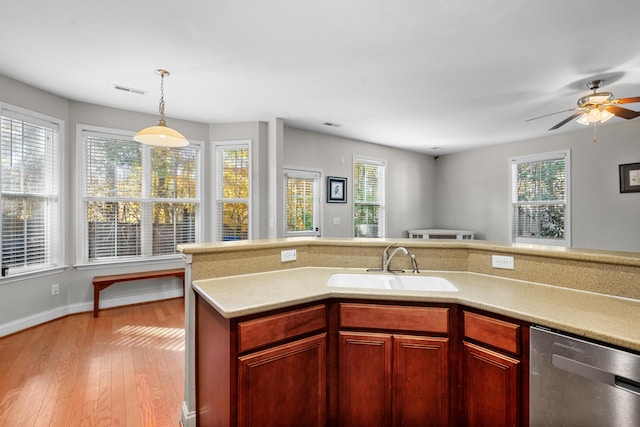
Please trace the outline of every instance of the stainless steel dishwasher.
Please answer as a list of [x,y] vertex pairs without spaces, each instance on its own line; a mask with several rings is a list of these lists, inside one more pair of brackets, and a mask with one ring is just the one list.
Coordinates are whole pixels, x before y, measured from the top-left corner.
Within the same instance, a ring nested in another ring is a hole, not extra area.
[[640,427],[640,355],[562,334],[557,332],[534,326],[530,334],[530,427],[569,426],[583,427],[628,426]]

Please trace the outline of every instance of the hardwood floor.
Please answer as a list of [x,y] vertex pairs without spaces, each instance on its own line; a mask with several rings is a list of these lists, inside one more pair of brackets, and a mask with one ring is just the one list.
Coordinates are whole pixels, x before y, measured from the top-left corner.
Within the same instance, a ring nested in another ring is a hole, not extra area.
[[92,312],[68,316],[0,339],[0,426],[31,426],[180,426],[179,417],[183,396],[184,350],[184,300],[180,298],[100,311],[100,317],[94,318]]

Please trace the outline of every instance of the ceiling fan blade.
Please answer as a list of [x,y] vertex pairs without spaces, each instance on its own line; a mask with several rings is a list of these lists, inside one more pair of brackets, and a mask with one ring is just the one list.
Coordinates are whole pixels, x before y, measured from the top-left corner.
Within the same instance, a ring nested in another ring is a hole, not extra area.
[[554,130],[559,128],[575,118],[585,113],[583,111],[579,111],[568,117],[554,126],[547,130]]
[[530,122],[528,121],[536,120],[542,118],[547,117],[558,114],[570,111],[572,111],[576,110],[576,108],[572,108],[570,109],[564,110],[548,114],[532,118],[525,120],[525,122]]
[[624,108],[613,105],[608,106],[604,109],[614,114],[619,117],[621,117],[627,119],[632,119],[637,117],[640,116],[640,112],[639,112]]
[[612,101],[616,104],[621,104],[636,103],[640,103],[640,96],[637,97],[623,98]]

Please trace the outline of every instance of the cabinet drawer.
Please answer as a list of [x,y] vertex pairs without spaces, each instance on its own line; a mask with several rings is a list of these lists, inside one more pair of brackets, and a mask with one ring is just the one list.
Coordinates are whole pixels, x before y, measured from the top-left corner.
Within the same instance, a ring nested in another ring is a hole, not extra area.
[[317,305],[248,321],[239,323],[238,326],[238,350],[240,353],[266,345],[288,339],[297,336],[326,328],[326,312],[325,305]]
[[340,305],[340,327],[344,328],[349,327],[373,329],[398,330],[418,332],[449,333],[449,308],[400,306],[371,304],[345,303]]
[[465,311],[464,314],[464,337],[478,341],[503,350],[519,355],[521,351],[520,340],[521,329],[520,325]]

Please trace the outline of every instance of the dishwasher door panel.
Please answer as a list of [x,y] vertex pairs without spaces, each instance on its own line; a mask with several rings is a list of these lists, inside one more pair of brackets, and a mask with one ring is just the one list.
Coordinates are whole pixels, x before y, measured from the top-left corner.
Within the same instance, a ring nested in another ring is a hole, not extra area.
[[531,327],[530,346],[530,426],[578,426],[583,427],[622,426],[640,426],[640,355],[612,348],[536,327]]

